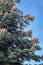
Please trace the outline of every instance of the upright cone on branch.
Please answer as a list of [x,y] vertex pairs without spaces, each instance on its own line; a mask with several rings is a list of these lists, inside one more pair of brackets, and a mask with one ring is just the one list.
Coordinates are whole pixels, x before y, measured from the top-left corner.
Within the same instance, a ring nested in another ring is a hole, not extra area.
[[33,40],[36,44],[39,43],[39,39],[37,38],[33,38]]
[[29,30],[27,33],[28,36],[32,36],[32,30]]
[[4,15],[5,18],[8,14],[8,12],[5,12]]
[[34,20],[34,16],[28,16],[28,18],[27,16],[28,20],[32,20],[33,21]]
[[7,29],[3,28],[0,28],[0,34],[4,34],[8,32]]

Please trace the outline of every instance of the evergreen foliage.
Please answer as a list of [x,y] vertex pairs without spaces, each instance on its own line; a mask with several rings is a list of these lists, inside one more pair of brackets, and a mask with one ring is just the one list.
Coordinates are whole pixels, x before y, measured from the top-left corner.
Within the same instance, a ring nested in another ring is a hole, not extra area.
[[24,16],[22,12],[22,11],[19,10],[15,5],[15,3],[19,3],[21,1],[19,0],[0,0],[0,65],[18,65],[22,64],[22,63],[24,60],[25,59],[29,60],[32,59],[39,62],[41,58],[43,61],[43,56],[41,57],[37,55],[35,55],[35,51],[39,50],[37,51],[41,50],[40,46],[39,45],[39,39],[38,38],[34,38],[33,40],[32,35],[32,30],[27,30],[29,31],[24,32],[24,28],[28,26],[27,25],[29,26],[31,21],[32,22],[34,20],[34,16],[32,16],[28,14]]

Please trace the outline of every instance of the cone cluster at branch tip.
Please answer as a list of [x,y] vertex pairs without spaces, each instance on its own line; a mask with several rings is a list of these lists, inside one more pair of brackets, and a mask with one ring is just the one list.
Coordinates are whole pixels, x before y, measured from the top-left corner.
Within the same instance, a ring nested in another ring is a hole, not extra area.
[[27,20],[32,20],[33,21],[35,17],[30,15],[31,14],[26,14],[28,15],[24,15],[29,19]]
[[29,15],[28,20],[34,20],[34,16],[30,16]]
[[8,32],[7,29],[3,28],[0,28],[0,34],[4,34]]
[[39,39],[37,38],[33,38],[33,40],[35,43],[39,43]]
[[30,31],[27,31],[27,35],[30,36],[32,36],[32,30],[28,30]]
[[8,14],[8,12],[5,12],[4,15],[5,18]]

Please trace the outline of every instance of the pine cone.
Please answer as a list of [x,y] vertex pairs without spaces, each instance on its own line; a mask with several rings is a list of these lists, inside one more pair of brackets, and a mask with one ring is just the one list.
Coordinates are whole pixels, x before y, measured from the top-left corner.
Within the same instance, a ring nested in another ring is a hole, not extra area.
[[28,36],[31,36],[32,34],[32,30],[29,30],[27,33]]
[[0,28],[0,34],[4,34],[8,32],[7,29],[3,28]]
[[5,18],[8,14],[8,12],[5,12],[4,15]]
[[39,43],[39,39],[38,38],[34,38],[33,40],[36,44]]
[[34,20],[34,16],[28,16],[28,20]]

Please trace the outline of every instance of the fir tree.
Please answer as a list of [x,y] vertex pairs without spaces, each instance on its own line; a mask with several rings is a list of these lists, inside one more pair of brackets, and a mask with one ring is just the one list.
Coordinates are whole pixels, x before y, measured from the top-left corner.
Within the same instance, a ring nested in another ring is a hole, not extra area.
[[29,15],[31,14],[23,15],[22,11],[21,11],[16,7],[15,3],[19,3],[21,1],[19,0],[0,0],[0,65],[22,65],[22,63],[24,60],[25,59],[29,60],[32,59],[39,62],[41,58],[43,61],[43,56],[41,57],[37,55],[35,55],[35,51],[40,50],[41,50],[40,46],[39,45],[39,39],[37,38],[32,38],[32,30],[29,30],[25,32],[24,29],[27,25],[30,25],[30,21],[31,23],[34,19],[34,16]]

